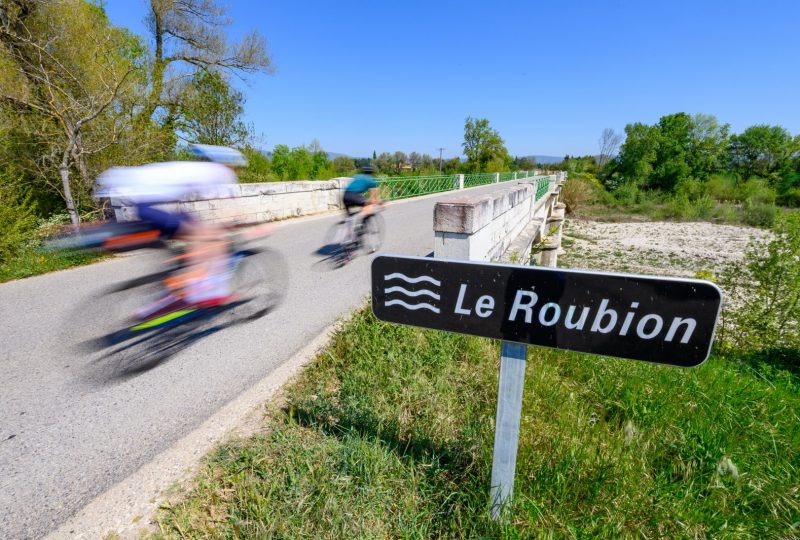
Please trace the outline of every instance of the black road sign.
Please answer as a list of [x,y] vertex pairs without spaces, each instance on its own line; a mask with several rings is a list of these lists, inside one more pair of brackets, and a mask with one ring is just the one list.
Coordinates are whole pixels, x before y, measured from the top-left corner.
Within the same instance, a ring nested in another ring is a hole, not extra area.
[[394,256],[378,256],[372,262],[372,303],[375,316],[385,321],[562,349],[689,367],[697,366],[708,357],[722,298],[720,288],[708,281],[582,271]]

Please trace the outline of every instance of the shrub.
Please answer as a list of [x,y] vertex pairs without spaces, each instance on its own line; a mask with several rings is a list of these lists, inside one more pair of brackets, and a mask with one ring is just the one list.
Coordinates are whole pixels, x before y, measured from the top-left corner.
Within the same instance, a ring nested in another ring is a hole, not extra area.
[[716,206],[712,212],[712,220],[723,223],[737,223],[741,222],[740,211],[735,205],[725,202]]
[[744,261],[730,265],[723,274],[722,282],[725,293],[740,300],[741,306],[734,311],[730,308],[731,302],[726,306],[721,334],[724,340],[742,351],[781,348],[800,349],[800,212],[783,212],[776,218],[772,229],[774,234],[771,240],[752,241],[748,248]]
[[37,217],[35,213],[35,204],[31,199],[30,194],[23,194],[21,187],[18,182],[5,181],[0,177],[0,261],[6,261],[20,252],[31,238],[37,222]]
[[706,191],[705,185],[695,178],[685,178],[678,182],[675,187],[675,194],[679,196],[683,196],[691,200],[697,199],[705,195]]
[[765,203],[748,198],[743,205],[742,214],[742,220],[748,225],[756,227],[771,227],[775,221],[777,209],[773,204]]
[[706,220],[711,218],[717,205],[716,201],[707,195],[703,195],[692,202],[694,217],[700,219]]
[[561,192],[560,199],[566,206],[566,212],[569,214],[574,213],[579,207],[598,202],[601,198],[602,187],[595,177],[591,174],[589,178],[579,175],[569,176]]
[[642,192],[636,184],[632,183],[622,183],[613,193],[615,199],[620,203],[624,205],[633,205],[641,202],[642,196]]
[[777,199],[777,203],[785,206],[792,207],[800,207],[800,187],[794,187],[787,190],[779,195]]
[[735,176],[731,174],[717,174],[709,177],[705,185],[705,192],[712,198],[718,201],[733,201],[737,200],[737,180]]
[[737,189],[737,199],[745,201],[749,200],[753,203],[760,203],[774,205],[776,198],[776,193],[769,185],[766,180],[754,177],[740,184]]

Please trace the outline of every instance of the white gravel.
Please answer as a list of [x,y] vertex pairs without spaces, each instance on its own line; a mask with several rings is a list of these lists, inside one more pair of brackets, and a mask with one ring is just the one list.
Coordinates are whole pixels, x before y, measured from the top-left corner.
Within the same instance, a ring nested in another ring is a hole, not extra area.
[[766,238],[771,233],[756,228],[699,222],[625,222],[613,223],[567,219],[564,230],[564,254],[559,257],[559,267],[628,272],[652,275],[661,275],[690,277],[701,271],[716,273],[729,263],[741,259],[750,240],[754,238]]

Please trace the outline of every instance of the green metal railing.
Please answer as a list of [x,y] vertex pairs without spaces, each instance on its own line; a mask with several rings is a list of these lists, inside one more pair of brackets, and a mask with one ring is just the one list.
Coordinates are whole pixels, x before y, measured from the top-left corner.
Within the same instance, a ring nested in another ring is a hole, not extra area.
[[458,188],[458,177],[455,175],[442,175],[440,176],[400,177],[387,178],[378,180],[381,198],[384,200],[394,200],[453,190]]
[[495,181],[495,173],[484,173],[480,174],[464,174],[464,188],[474,187],[494,183]]
[[544,176],[535,176],[533,171],[519,171],[515,172],[463,174],[463,186],[459,186],[459,175],[444,175],[409,177],[393,177],[378,179],[381,198],[385,200],[394,200],[460,189],[458,187],[468,188],[502,182],[527,179],[532,180],[536,188],[536,196],[537,200],[547,193],[551,182],[556,180],[556,175]]

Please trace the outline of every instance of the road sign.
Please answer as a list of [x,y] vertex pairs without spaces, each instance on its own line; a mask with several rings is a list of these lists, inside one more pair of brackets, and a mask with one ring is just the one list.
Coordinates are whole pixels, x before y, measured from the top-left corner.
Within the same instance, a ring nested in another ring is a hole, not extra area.
[[556,348],[687,367],[697,366],[708,358],[723,294],[717,286],[708,281],[509,265],[384,255],[376,257],[372,264],[372,305],[376,317],[385,321]]

